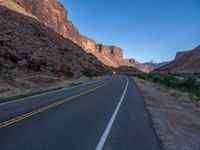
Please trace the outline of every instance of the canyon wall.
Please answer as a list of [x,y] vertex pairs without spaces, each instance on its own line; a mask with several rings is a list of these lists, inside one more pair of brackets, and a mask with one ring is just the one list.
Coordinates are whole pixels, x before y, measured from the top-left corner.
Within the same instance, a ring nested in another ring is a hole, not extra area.
[[189,73],[200,72],[200,46],[199,46],[194,49],[193,50],[180,53],[178,57],[169,63],[168,64],[156,69],[154,72],[172,72],[185,73]]
[[61,3],[60,3],[56,0],[11,0],[13,1],[22,7],[28,12],[34,16],[36,16],[40,22],[41,21],[44,24],[52,29],[61,35],[65,38],[69,39],[84,49],[87,53],[91,53],[95,55],[101,62],[109,66],[117,67],[123,65],[129,66],[132,64],[130,64],[125,60],[123,60],[123,53],[122,49],[117,47],[118,46],[107,46],[100,44],[97,43],[92,39],[85,36],[81,35],[74,25],[68,20],[67,15],[68,13],[62,5]]
[[[62,36],[53,30],[53,29],[46,26],[33,15],[25,9],[15,2],[11,0],[0,0],[0,55],[0,79],[6,79],[13,80],[19,78],[26,77],[34,75],[43,74],[41,75],[59,76],[63,75],[68,76],[74,76],[78,77],[82,75],[82,70],[86,69],[90,69],[102,71],[109,71],[110,69],[99,61],[91,54],[87,53],[79,46],[70,40]],[[27,0],[27,2],[31,2],[31,0]],[[33,3],[37,1],[38,0],[34,0]]]

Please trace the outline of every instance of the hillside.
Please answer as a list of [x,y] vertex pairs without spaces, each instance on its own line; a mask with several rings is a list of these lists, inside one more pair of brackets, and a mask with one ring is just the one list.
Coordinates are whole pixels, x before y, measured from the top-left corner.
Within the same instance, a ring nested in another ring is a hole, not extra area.
[[176,53],[175,59],[178,59],[186,54],[192,50],[187,50],[185,51],[180,51]]
[[169,63],[170,62],[165,61],[167,62],[161,62],[152,61],[148,62],[142,63],[147,66],[148,66],[153,69],[155,69],[163,66]]
[[128,62],[137,68],[141,71],[147,73],[151,72],[153,69],[154,68],[152,68],[147,65],[140,63],[134,59],[127,59]]
[[71,40],[75,43],[77,44],[84,49],[87,53],[91,53],[96,56],[98,60],[99,60],[103,63],[108,66],[114,67],[118,67],[123,65],[128,66],[132,66],[127,61],[123,59],[123,50],[120,48],[116,46],[108,46],[101,44],[98,43],[92,39],[80,34],[78,30],[76,28],[67,18],[68,13],[62,5],[56,0],[11,0],[13,1],[19,5],[32,15],[34,16],[44,24],[52,29],[64,37]]
[[188,51],[185,53],[181,53],[182,55],[179,54],[179,56],[171,62],[170,63],[155,70],[157,72],[182,72],[187,73],[200,72],[200,46],[197,47],[191,51],[188,52]]
[[26,11],[21,7],[17,4],[9,0],[0,0],[0,56],[0,84],[3,85],[19,86],[23,88],[27,88],[32,85],[32,79],[31,81],[28,79],[38,75],[43,76],[47,76],[56,77],[60,78],[61,76],[72,77],[77,77],[81,76],[81,71],[85,69],[92,69],[102,71],[110,69],[104,65],[99,61],[92,55],[87,53],[79,46],[70,40],[64,38],[57,33],[53,30],[47,27],[36,18]]

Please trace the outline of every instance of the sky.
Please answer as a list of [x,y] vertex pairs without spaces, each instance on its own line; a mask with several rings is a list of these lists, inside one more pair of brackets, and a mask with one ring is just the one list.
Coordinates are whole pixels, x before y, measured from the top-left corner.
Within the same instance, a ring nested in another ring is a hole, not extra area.
[[200,44],[200,0],[59,0],[68,11],[68,19],[74,24],[81,34],[85,35],[92,38],[99,43],[102,43],[106,45],[115,45],[120,47],[123,49],[125,58],[134,58],[141,62],[146,62],[151,60],[160,61],[168,61],[173,59],[177,51],[181,51],[193,49]]

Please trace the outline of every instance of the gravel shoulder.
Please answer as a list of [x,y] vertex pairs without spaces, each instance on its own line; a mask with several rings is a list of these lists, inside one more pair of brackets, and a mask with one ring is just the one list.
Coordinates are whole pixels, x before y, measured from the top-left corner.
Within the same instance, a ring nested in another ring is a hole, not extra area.
[[145,103],[150,115],[153,127],[154,127],[157,134],[162,144],[163,149],[170,150],[200,150],[200,110],[190,107],[187,106],[178,102],[177,102],[176,98],[166,93],[160,92],[162,91],[157,91],[148,81],[140,80],[142,79],[133,78],[136,83],[140,89],[144,97]]

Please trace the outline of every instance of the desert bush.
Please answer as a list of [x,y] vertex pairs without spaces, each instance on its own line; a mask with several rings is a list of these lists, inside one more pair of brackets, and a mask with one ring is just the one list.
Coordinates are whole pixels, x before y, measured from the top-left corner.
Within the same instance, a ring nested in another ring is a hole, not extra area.
[[85,76],[89,77],[93,77],[106,75],[106,72],[104,71],[99,71],[92,69],[84,69],[83,71],[82,69],[82,74]]
[[62,74],[66,77],[73,78],[74,77],[74,73],[72,71],[68,71],[63,73]]

